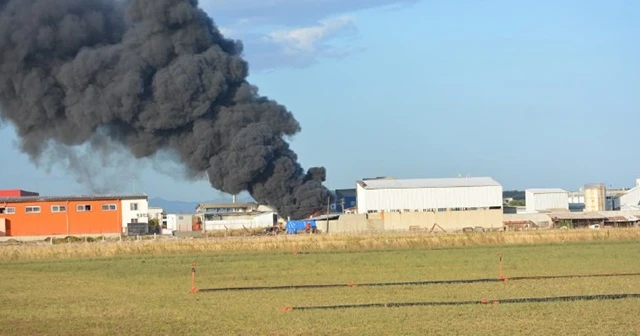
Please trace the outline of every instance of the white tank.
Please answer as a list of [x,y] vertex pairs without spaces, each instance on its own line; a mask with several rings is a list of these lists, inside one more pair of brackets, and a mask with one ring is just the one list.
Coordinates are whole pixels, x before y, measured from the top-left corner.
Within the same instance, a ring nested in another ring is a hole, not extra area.
[[589,184],[585,185],[584,191],[585,203],[585,212],[591,212],[606,211],[606,185],[597,183],[599,184]]

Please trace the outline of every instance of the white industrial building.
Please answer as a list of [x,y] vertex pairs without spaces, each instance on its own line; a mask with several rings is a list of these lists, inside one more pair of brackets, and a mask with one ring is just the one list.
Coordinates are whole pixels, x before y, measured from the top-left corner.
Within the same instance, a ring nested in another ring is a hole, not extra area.
[[255,203],[205,203],[197,205],[196,212],[196,216],[200,223],[204,223],[204,231],[265,228],[275,225],[278,221],[278,216],[275,210],[269,207]]
[[549,188],[545,189],[525,189],[526,211],[528,213],[534,213],[542,211],[559,210],[569,210],[569,193],[563,189],[553,188]]
[[356,188],[358,213],[393,212],[439,212],[451,210],[461,211],[466,210],[489,209],[502,209],[503,200],[502,193],[502,186],[496,181],[488,177],[467,177],[463,178],[421,179],[375,179],[358,181]]
[[624,194],[619,197],[620,210],[640,210],[640,179],[637,179],[635,187],[629,190]]
[[501,185],[493,179],[488,177],[466,177],[464,178],[415,179],[407,179],[403,180],[390,178],[376,179],[367,179],[357,182],[356,188],[358,216],[364,216],[363,220],[369,229],[380,229],[393,231],[404,230],[444,230],[448,232],[467,229],[501,229],[503,225],[503,190]]

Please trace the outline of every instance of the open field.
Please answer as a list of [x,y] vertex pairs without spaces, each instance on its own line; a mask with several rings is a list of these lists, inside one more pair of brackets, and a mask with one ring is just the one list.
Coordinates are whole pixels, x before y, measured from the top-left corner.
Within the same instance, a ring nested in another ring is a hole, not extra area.
[[438,236],[401,234],[389,235],[270,237],[218,241],[206,240],[156,242],[5,246],[0,247],[0,331],[2,335],[182,334],[223,335],[432,335],[437,334],[508,335],[523,334],[640,335],[640,299],[486,305],[298,311],[282,312],[280,308],[290,305],[299,306],[395,302],[447,301],[622,293],[640,293],[640,276],[519,281],[446,285],[373,287],[350,287],[315,289],[190,293],[190,263],[197,262],[197,284],[200,289],[221,287],[410,281],[453,279],[493,278],[498,277],[498,253],[503,252],[505,276],[585,274],[640,272],[638,231],[612,231],[607,235],[606,231],[567,232],[554,234],[536,233],[483,234]]

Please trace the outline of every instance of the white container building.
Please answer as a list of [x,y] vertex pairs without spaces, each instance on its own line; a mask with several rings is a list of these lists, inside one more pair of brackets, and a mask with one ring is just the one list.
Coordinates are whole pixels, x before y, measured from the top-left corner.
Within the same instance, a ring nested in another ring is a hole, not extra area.
[[640,210],[640,178],[636,180],[636,186],[628,191],[619,198],[619,201],[621,210]]
[[546,189],[526,189],[525,192],[526,207],[527,213],[533,213],[542,211],[559,210],[569,210],[569,193],[563,189],[553,188]]
[[375,179],[358,181],[356,187],[358,214],[383,212],[433,212],[498,209],[502,209],[503,202],[502,185],[490,177],[464,177],[462,178],[415,179]]

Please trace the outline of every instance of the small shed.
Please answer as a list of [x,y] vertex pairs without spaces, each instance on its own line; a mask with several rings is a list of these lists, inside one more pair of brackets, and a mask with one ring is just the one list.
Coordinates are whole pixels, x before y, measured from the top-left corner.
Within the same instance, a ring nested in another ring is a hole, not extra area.
[[640,224],[640,211],[603,211],[599,213],[606,217],[604,225],[610,227],[638,227]]
[[552,213],[548,215],[552,218],[554,228],[559,228],[565,226],[572,228],[588,228],[592,225],[597,225],[604,226],[607,217],[597,212],[584,213],[570,212],[565,212],[561,213]]
[[531,213],[523,213],[521,214],[506,214],[503,216],[504,220],[505,229],[510,230],[516,230],[539,229],[537,228],[543,229],[548,228],[552,226],[552,220],[547,214]]

